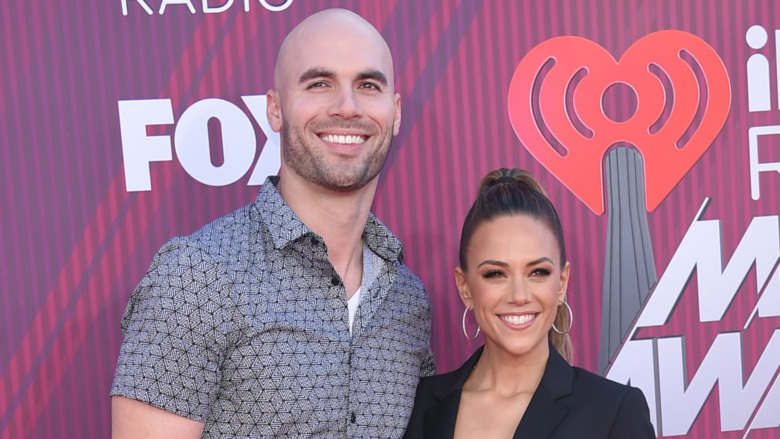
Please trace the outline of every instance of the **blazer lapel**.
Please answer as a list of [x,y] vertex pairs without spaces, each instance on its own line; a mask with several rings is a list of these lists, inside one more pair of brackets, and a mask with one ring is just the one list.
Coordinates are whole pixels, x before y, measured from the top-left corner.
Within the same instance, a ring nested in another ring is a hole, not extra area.
[[425,416],[424,435],[425,439],[451,439],[454,435],[456,421],[463,385],[473,369],[482,352],[483,347],[480,347],[462,366],[453,373],[449,382],[441,385],[434,396],[439,400],[439,404],[431,408],[427,411]]
[[514,438],[549,438],[557,427],[568,414],[569,408],[557,400],[570,394],[573,383],[573,371],[571,367],[558,353],[553,346],[550,346],[550,356],[541,381],[528,406],[515,433]]
[[454,391],[440,401],[439,405],[430,409],[426,415],[426,419],[424,429],[424,437],[434,439],[453,439],[460,398],[460,391]]

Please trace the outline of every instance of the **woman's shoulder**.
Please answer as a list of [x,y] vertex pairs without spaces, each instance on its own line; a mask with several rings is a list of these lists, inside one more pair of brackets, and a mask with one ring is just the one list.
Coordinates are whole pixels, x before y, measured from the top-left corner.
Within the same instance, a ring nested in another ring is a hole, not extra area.
[[605,378],[580,367],[573,367],[573,379],[570,397],[573,405],[588,405],[592,410],[596,410],[606,414],[610,413],[632,417],[636,415],[649,423],[649,410],[646,398],[641,389]]
[[611,394],[616,396],[634,392],[641,392],[641,390],[622,383],[617,382],[607,378],[603,377],[583,368],[572,366],[573,372],[573,391],[597,391],[602,394]]
[[443,373],[421,378],[418,387],[418,394],[422,392],[431,392],[438,389],[447,388],[457,384],[462,374],[461,368],[458,368],[449,372]]
[[441,396],[445,395],[453,391],[459,391],[482,353],[482,346],[471,355],[472,356],[457,368],[451,371],[421,378],[418,385],[417,394],[418,400],[422,397],[434,394]]
[[641,389],[625,384],[614,381],[578,367],[573,367],[573,380],[569,403],[571,408],[577,407],[577,418],[586,423],[585,417],[593,420],[597,419],[603,423],[607,419],[613,419],[608,423],[610,432],[609,437],[655,438],[654,428],[651,422],[649,409],[646,398]]
[[636,393],[644,399],[641,390],[603,377],[583,368],[570,365],[557,351],[551,348],[550,356],[541,385],[555,398],[566,397],[571,398],[575,401],[582,399],[594,402],[601,401],[605,403],[609,401],[618,402],[628,394]]

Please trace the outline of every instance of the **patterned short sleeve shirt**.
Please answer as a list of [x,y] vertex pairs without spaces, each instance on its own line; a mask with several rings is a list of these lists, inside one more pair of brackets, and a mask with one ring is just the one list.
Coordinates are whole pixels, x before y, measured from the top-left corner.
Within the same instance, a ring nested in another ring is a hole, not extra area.
[[206,424],[203,437],[284,437],[389,438],[402,436],[410,415],[419,378],[433,374],[434,366],[430,346],[430,304],[421,282],[402,262],[402,245],[377,218],[370,214],[363,235],[364,244],[383,261],[375,270],[375,278],[363,291],[350,335],[346,294],[342,281],[330,263],[324,241],[300,221],[276,190],[277,177],[269,177],[253,203],[217,220],[189,236],[172,239],[157,252],[149,270],[132,294],[121,322],[124,334],[111,394],[136,399]]

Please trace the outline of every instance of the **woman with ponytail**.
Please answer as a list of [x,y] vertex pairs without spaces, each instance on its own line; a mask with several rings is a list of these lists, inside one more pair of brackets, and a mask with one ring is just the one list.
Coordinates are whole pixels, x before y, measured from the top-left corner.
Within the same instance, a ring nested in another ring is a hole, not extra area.
[[[524,170],[503,168],[488,173],[481,182],[476,199],[465,219],[460,242],[459,265],[455,270],[456,285],[465,307],[463,322],[464,335],[472,340],[482,333],[485,342],[462,367],[452,372],[422,379],[418,387],[415,404],[405,438],[415,438],[653,438],[654,434],[645,397],[640,390],[608,380],[572,365],[572,345],[569,334],[574,315],[566,300],[570,268],[566,255],[561,223],[555,208],[538,182]],[[467,325],[467,315],[472,312],[476,325]]]

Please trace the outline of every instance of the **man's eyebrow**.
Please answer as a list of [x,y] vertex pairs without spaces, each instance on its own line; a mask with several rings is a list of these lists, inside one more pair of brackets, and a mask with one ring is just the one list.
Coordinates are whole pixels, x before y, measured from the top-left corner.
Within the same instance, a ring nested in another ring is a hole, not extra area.
[[310,68],[303,73],[299,78],[298,82],[301,83],[317,78],[331,78],[335,77],[335,73],[329,70],[322,68]]
[[[336,77],[336,73],[328,69],[315,67],[307,70],[300,76],[298,82],[303,83],[316,78],[332,78]],[[373,69],[361,72],[356,76],[356,81],[374,80],[387,87],[388,81],[387,76],[382,72],[378,70]]]
[[370,70],[359,73],[356,79],[360,81],[367,80],[374,80],[380,83],[385,86],[388,84],[388,80],[385,74],[378,70]]

